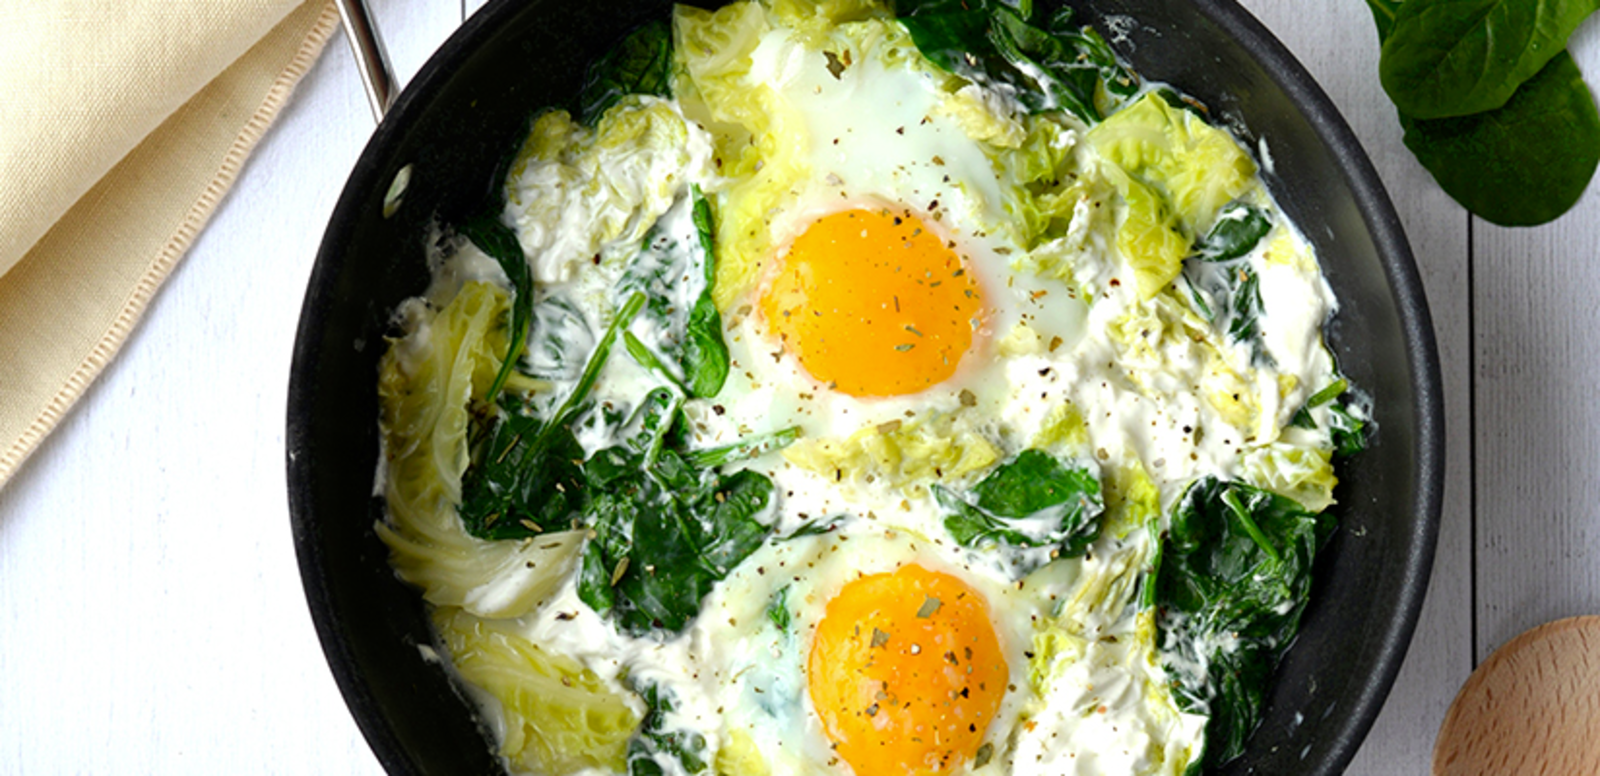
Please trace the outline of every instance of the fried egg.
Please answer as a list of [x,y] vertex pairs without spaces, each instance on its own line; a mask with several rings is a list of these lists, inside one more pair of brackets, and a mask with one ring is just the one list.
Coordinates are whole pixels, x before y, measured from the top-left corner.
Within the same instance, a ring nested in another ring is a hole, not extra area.
[[[931,74],[907,66],[906,39],[869,26],[819,46],[790,29],[769,32],[752,54],[750,88],[768,91],[776,112],[803,117],[803,130],[787,138],[807,172],[758,223],[733,223],[727,231],[763,230],[771,234],[772,250],[761,262],[756,284],[731,303],[727,338],[734,366],[719,403],[728,413],[701,417],[704,443],[711,446],[749,433],[796,427],[811,437],[836,436],[924,411],[949,412],[976,405],[983,412],[996,413],[1008,396],[997,353],[1001,339],[1020,324],[1056,348],[1070,348],[1082,335],[1087,308],[1072,289],[1057,279],[1013,274],[1008,256],[1022,252],[1002,228],[1001,182],[984,150],[940,107],[944,98]],[[732,196],[719,211],[736,217],[750,209]]]

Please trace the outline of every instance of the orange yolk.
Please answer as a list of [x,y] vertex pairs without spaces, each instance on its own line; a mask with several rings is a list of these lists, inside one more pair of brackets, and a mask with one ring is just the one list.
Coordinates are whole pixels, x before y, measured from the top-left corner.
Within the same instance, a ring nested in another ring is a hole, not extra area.
[[952,248],[908,211],[883,208],[845,210],[819,218],[794,240],[762,299],[763,313],[771,329],[814,379],[853,396],[892,396],[919,392],[950,377],[970,345],[982,305],[978,286]]
[[866,576],[850,582],[829,602],[814,637],[807,668],[810,697],[836,752],[861,776],[940,773],[972,761],[1001,702],[1009,675],[983,596],[958,578],[910,564],[893,572]]

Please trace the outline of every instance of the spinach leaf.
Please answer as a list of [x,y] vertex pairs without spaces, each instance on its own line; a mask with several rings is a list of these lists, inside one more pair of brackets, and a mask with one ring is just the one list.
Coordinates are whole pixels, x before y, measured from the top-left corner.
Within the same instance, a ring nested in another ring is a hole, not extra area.
[[[1310,593],[1313,561],[1333,529],[1332,517],[1311,513],[1290,499],[1238,483],[1209,478],[1194,483],[1177,504],[1161,548],[1154,588],[1161,653],[1174,656],[1166,662],[1175,700],[1182,710],[1208,715],[1202,767],[1213,767],[1237,757],[1260,720],[1260,709],[1271,674],[1293,639]],[[1187,667],[1205,666],[1204,674]]]
[[627,325],[643,305],[643,297],[636,295],[620,310],[604,337],[597,343],[572,390],[552,416],[543,420],[515,413],[493,417],[470,446],[470,463],[463,477],[463,501],[458,510],[468,532],[484,539],[513,539],[529,537],[568,524],[583,502],[584,480],[578,471],[585,452],[566,424],[581,413],[618,332]]
[[586,514],[594,536],[586,547],[579,585],[579,596],[598,612],[610,615],[622,629],[639,636],[657,629],[679,632],[699,611],[701,601],[726,574],[765,541],[771,529],[756,518],[767,512],[773,488],[768,478],[747,469],[726,476],[707,470],[696,471],[672,450],[662,450],[653,467],[645,467],[644,454],[626,445],[598,451],[585,466],[586,488],[591,498]]
[[1344,394],[1349,386],[1348,380],[1342,377],[1335,380],[1309,397],[1291,419],[1290,425],[1301,428],[1312,429],[1316,428],[1316,422],[1311,418],[1310,410],[1322,406]]
[[521,245],[513,231],[495,216],[483,216],[470,221],[460,231],[480,250],[495,260],[511,282],[514,295],[512,306],[511,334],[507,353],[496,376],[486,394],[491,400],[497,396],[524,349],[532,316],[533,300],[532,275]]
[[1366,0],[1379,32],[1380,45],[1387,40],[1391,33],[1401,4],[1400,0]]
[[1036,19],[1029,3],[1020,9],[999,0],[903,0],[896,5],[899,18],[921,52],[942,69],[976,82],[1011,86],[1024,107],[1034,113],[1062,109],[1093,125],[1103,119],[1102,102],[1119,101],[1136,93],[1140,84],[1135,75],[1118,61],[1114,51],[1093,28],[1073,26],[1071,8],[1059,8],[1046,19]]
[[[681,769],[685,774],[701,774],[709,771],[707,744],[703,736],[691,731],[669,731],[666,726],[668,717],[677,707],[670,692],[657,685],[650,685],[639,691],[648,709],[635,736],[629,743],[627,756],[629,776],[663,776]],[[662,761],[676,762],[677,769]]]
[[781,633],[787,633],[792,622],[792,613],[788,606],[788,595],[791,587],[785,585],[777,590],[773,595],[767,609],[767,617]]
[[[1497,109],[1450,118],[1420,119],[1402,109],[1399,114],[1407,146],[1447,193],[1474,214],[1504,226],[1532,226],[1554,220],[1573,206],[1588,185],[1600,160],[1600,113],[1569,54],[1547,50],[1544,66],[1524,77]],[[1398,57],[1400,43],[1390,43],[1402,20],[1425,9],[1442,4],[1408,0],[1367,0],[1387,58]],[[1534,11],[1550,19],[1562,19],[1564,12]],[[1425,35],[1428,30],[1412,25],[1414,34]],[[1484,0],[1469,0],[1471,7],[1479,7]]]
[[533,304],[531,329],[526,349],[528,370],[534,377],[554,381],[569,381],[578,379],[585,363],[585,355],[591,352],[595,343],[595,338],[585,317],[574,302],[564,295],[544,297]]
[[1232,342],[1245,342],[1250,344],[1257,362],[1266,357],[1258,324],[1263,305],[1260,295],[1258,274],[1248,266],[1238,266],[1232,274],[1239,280],[1234,287],[1229,306],[1228,338]]
[[1339,457],[1347,457],[1366,450],[1367,445],[1368,423],[1359,418],[1345,404],[1330,409],[1329,418],[1330,429],[1334,446],[1334,456]]
[[1184,262],[1183,275],[1190,287],[1190,301],[1197,312],[1208,321],[1221,324],[1229,342],[1244,343],[1250,347],[1254,361],[1259,364],[1272,362],[1260,333],[1259,318],[1264,309],[1259,286],[1259,276],[1246,260],[1207,261],[1197,256]]
[[1468,115],[1498,109],[1524,83],[1564,50],[1568,37],[1586,17],[1596,10],[1596,0],[1405,0],[1395,13],[1390,33],[1383,45],[1380,63],[1380,80],[1396,107],[1414,119],[1434,119]]
[[691,190],[693,205],[693,219],[702,256],[701,264],[705,285],[690,314],[686,330],[686,339],[681,361],[690,395],[709,399],[719,393],[726,380],[730,367],[730,356],[722,335],[722,320],[711,295],[716,273],[716,259],[712,216],[709,204],[696,184]]
[[1260,209],[1245,203],[1235,202],[1225,206],[1218,212],[1215,222],[1208,233],[1196,243],[1193,249],[1193,256],[1203,261],[1214,262],[1232,260],[1249,254],[1272,229],[1272,219]]
[[587,72],[585,84],[578,98],[578,114],[582,124],[594,127],[606,110],[629,94],[669,96],[672,54],[672,36],[670,26],[664,21],[654,21],[635,30],[593,64]]
[[1454,118],[1422,120],[1401,113],[1405,144],[1448,194],[1470,211],[1494,223],[1506,226],[1536,225],[1555,219],[1574,205],[1585,190],[1600,160],[1600,115],[1576,65],[1569,53],[1561,52],[1520,87],[1499,110]]
[[765,541],[772,530],[759,520],[771,504],[772,484],[766,477],[748,469],[725,476],[709,469],[698,469],[664,443],[681,417],[679,398],[663,388],[648,394],[632,425],[636,430],[622,444],[598,451],[584,464],[585,519],[593,534],[586,548],[579,580],[579,596],[600,614],[610,614],[620,627],[638,636],[656,629],[679,631],[699,612],[701,601],[721,579]]
[[583,481],[581,465],[585,452],[568,428],[558,426],[545,433],[538,419],[518,414],[492,420],[472,458],[474,462],[463,477],[463,500],[459,512],[468,533],[486,540],[522,539],[551,530],[562,530],[581,514]]
[[[722,335],[722,321],[711,295],[716,269],[709,204],[696,186],[692,188],[687,204],[691,209],[693,234],[674,234],[660,221],[650,229],[641,248],[617,284],[618,294],[645,293],[647,300],[646,313],[653,323],[651,334],[653,347],[675,366],[666,375],[693,397],[711,398],[721,391],[730,367],[730,357]],[[642,361],[650,359],[638,352],[646,343],[629,343],[630,351]]]
[[957,542],[969,548],[999,543],[1019,549],[1060,545],[1060,554],[1068,558],[1082,555],[1101,532],[1098,517],[1104,508],[1099,479],[1086,469],[1069,468],[1045,452],[1030,448],[988,474],[964,497],[940,485],[932,486],[937,500],[949,514],[943,522]]

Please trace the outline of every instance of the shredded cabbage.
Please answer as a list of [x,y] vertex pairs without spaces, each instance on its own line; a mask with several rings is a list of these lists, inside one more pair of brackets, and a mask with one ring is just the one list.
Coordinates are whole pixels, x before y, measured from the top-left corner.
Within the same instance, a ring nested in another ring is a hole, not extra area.
[[813,44],[839,25],[867,19],[888,19],[893,17],[887,3],[877,0],[771,0],[770,5],[773,17],[782,25],[798,31],[806,43]]
[[723,738],[723,742],[716,752],[713,765],[717,776],[769,776],[771,768],[753,739],[741,729],[731,729]]
[[806,179],[810,171],[801,154],[806,131],[803,117],[786,108],[769,87],[749,85],[746,78],[752,66],[751,54],[772,26],[761,3],[732,3],[713,12],[678,4],[674,11],[676,74],[674,89],[686,115],[713,130],[715,165],[728,183],[713,204],[717,206],[716,237],[719,253],[712,301],[723,310],[755,283],[761,261],[773,249],[764,221],[796,182]]
[[1057,451],[1067,447],[1067,452],[1075,453],[1088,444],[1088,428],[1082,414],[1075,405],[1068,401],[1053,407],[1039,427],[1030,446],[1036,448],[1049,451]]
[[1152,92],[1116,112],[1088,132],[1088,139],[1101,155],[1135,177],[1155,187],[1168,200],[1189,234],[1200,234],[1209,227],[1219,208],[1255,187],[1256,165],[1229,133],[1208,124],[1194,112],[1172,107],[1162,95]]
[[456,509],[461,500],[461,477],[468,463],[467,435],[472,404],[481,402],[500,365],[500,354],[506,350],[510,301],[506,292],[491,283],[467,282],[449,304],[435,314],[415,309],[412,332],[392,345],[381,361],[379,384],[382,432],[387,463],[384,484],[390,518],[375,529],[391,550],[391,564],[403,579],[422,588],[425,600],[439,606],[458,606],[483,617],[518,617],[547,598],[576,566],[582,531],[557,532],[526,543],[485,541],[467,534]]
[[1139,300],[1149,301],[1170,284],[1182,270],[1182,263],[1189,251],[1190,243],[1180,231],[1164,200],[1151,188],[1128,176],[1117,174],[1113,179],[1124,200],[1121,221],[1118,225],[1115,242],[1117,249],[1134,273]]
[[1294,500],[1310,511],[1319,512],[1336,503],[1332,493],[1338,481],[1331,461],[1332,450],[1298,446],[1280,442],[1246,451],[1242,465],[1245,479],[1248,484]]
[[1131,455],[1124,456],[1127,462],[1111,466],[1103,479],[1106,508],[1103,526],[1105,533],[1119,539],[1127,537],[1134,529],[1155,527],[1162,516],[1160,491],[1141,462]]
[[519,769],[548,776],[565,776],[593,768],[605,768],[617,773],[626,770],[626,748],[641,718],[631,699],[607,687],[600,678],[570,657],[550,652],[505,627],[452,608],[435,611],[435,625],[460,675],[499,701],[503,731],[499,752]]
[[506,184],[506,219],[517,227],[518,237],[533,269],[533,280],[543,283],[570,280],[578,266],[612,246],[634,245],[675,200],[697,155],[696,148],[706,143],[671,102],[652,97],[628,96],[604,113],[593,132],[574,122],[566,111],[554,110],[540,116],[512,165]]
[[1003,452],[983,435],[951,415],[939,414],[906,421],[897,421],[861,429],[845,439],[801,439],[783,450],[783,455],[791,463],[834,480],[879,480],[897,488],[913,485],[912,492],[921,496],[930,482],[953,480],[990,467],[1000,460]]

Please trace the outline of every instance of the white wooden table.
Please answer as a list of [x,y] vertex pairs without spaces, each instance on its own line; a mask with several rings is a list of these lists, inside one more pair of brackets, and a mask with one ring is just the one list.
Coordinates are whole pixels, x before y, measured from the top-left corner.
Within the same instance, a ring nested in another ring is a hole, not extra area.
[[[122,353],[0,497],[0,773],[376,773],[380,769],[344,706],[320,651],[303,597],[288,526],[282,451],[288,366],[302,293],[324,225],[372,122],[344,41],[336,38]],[[1427,602],[1404,669],[1351,774],[1426,773],[1433,739],[1449,702],[1476,663],[1525,628],[1562,616],[1600,612],[1600,358],[1600,188],[1560,221],[1534,230],[1503,230],[1473,219],[1438,190],[1403,147],[1395,114],[1377,86],[1375,33],[1362,0],[1244,0],[1317,77],[1362,140],[1398,206],[1426,283],[1442,357],[1450,442],[1441,540]],[[400,76],[409,78],[479,0],[376,0],[375,9]],[[1592,83],[1600,83],[1600,24],[1590,21],[1572,44]]]

